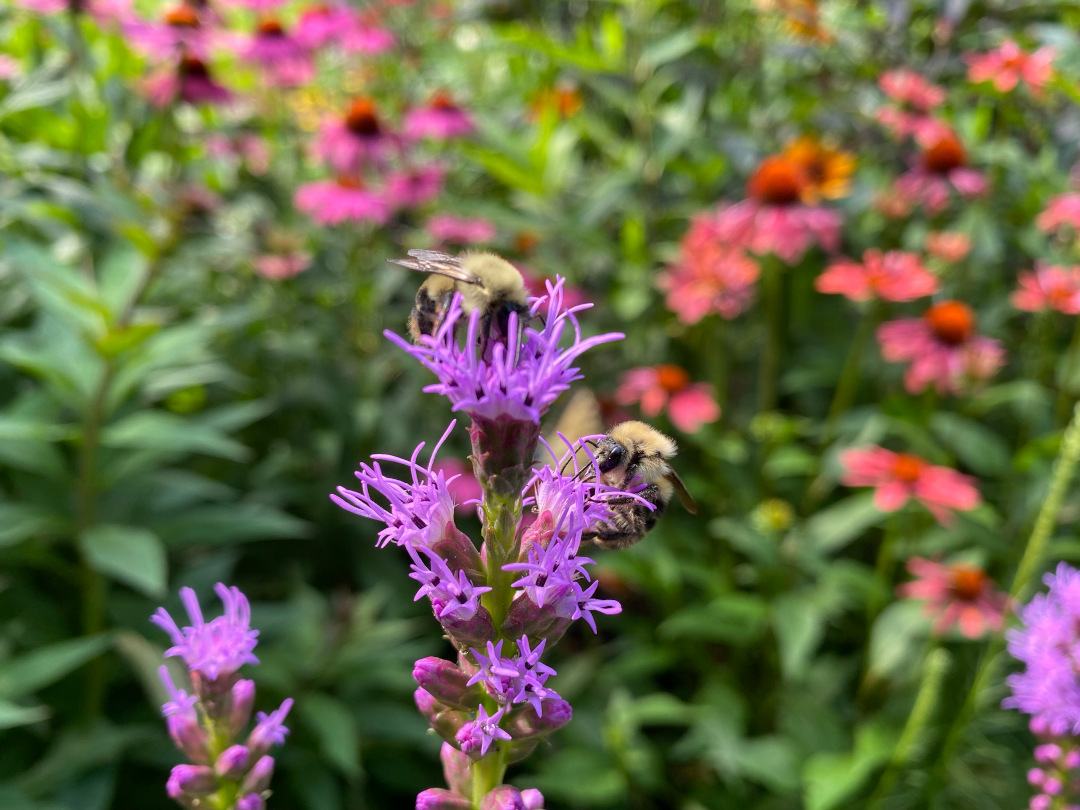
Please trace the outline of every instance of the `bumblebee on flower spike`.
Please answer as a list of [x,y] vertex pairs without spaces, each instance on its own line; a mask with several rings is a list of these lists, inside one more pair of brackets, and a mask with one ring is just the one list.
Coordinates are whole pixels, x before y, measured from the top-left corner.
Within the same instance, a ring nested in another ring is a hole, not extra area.
[[409,250],[409,259],[390,259],[392,263],[430,274],[417,292],[414,305],[408,321],[409,332],[414,343],[419,343],[421,335],[433,336],[445,316],[455,292],[462,294],[462,312],[467,317],[477,310],[481,313],[480,335],[507,335],[510,312],[522,317],[528,313],[527,292],[521,273],[509,262],[490,252],[466,253],[459,257],[431,250]]

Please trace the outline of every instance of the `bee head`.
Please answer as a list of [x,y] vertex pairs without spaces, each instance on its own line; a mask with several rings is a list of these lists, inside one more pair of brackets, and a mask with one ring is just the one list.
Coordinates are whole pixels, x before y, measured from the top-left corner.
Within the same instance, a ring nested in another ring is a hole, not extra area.
[[627,463],[627,450],[623,445],[606,436],[600,443],[597,458],[598,467],[601,473],[609,473]]

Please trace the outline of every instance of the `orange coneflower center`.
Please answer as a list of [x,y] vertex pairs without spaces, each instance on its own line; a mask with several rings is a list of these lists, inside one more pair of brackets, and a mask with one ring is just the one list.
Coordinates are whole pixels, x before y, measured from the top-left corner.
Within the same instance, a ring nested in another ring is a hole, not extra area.
[[960,142],[954,134],[944,134],[926,148],[922,157],[924,166],[928,172],[945,174],[966,164],[966,153]]
[[336,181],[340,187],[353,190],[358,190],[363,188],[363,183],[361,179],[358,175],[350,174],[342,174],[337,176]]
[[454,102],[453,98],[446,90],[439,90],[432,95],[430,102],[432,108],[443,110],[456,110],[457,106]]
[[667,391],[673,393],[686,388],[689,383],[689,374],[683,369],[674,365],[661,365],[656,367],[657,381],[658,385]]
[[858,163],[852,154],[828,146],[811,136],[802,136],[788,144],[781,155],[800,168],[804,184],[800,191],[803,201],[813,205],[822,197],[833,199],[843,197],[848,193],[850,178]]
[[538,245],[540,241],[539,235],[532,231],[521,231],[515,236],[514,245],[517,252],[523,254],[531,253]]
[[257,30],[260,35],[274,37],[283,37],[285,34],[284,28],[280,21],[274,18],[265,18],[258,23]]
[[951,593],[958,599],[964,601],[973,601],[981,594],[988,579],[985,573],[981,569],[971,566],[957,565],[952,567],[950,574],[951,579],[949,587]]
[[973,310],[965,304],[957,301],[946,301],[931,306],[924,315],[936,337],[943,342],[954,345],[960,345],[970,338],[974,331],[975,320]]
[[353,100],[345,116],[345,122],[348,130],[358,135],[374,136],[380,134],[381,128],[375,110],[375,104],[371,99],[364,97]]
[[893,473],[896,478],[905,483],[913,483],[917,481],[922,473],[925,463],[923,460],[911,454],[901,453],[896,456],[893,466]]
[[172,27],[177,27],[196,28],[200,26],[200,22],[197,10],[191,4],[184,2],[166,11],[164,18],[166,24]]
[[777,155],[764,159],[749,180],[747,188],[749,195],[765,203],[775,205],[786,205],[798,202],[807,183],[805,173],[799,164],[781,155]]
[[188,77],[198,77],[209,78],[209,70],[206,64],[202,60],[189,56],[185,56],[181,58],[178,68],[178,71],[181,76]]

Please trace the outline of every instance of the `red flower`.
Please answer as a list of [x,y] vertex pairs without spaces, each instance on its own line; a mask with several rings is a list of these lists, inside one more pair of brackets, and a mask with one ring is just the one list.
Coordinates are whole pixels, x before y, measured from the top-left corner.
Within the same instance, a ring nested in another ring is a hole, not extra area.
[[904,598],[926,600],[926,614],[936,617],[934,632],[939,634],[956,625],[964,636],[973,639],[981,637],[989,630],[997,631],[1001,629],[1008,600],[1007,595],[995,589],[994,584],[981,568],[964,564],[944,565],[916,556],[908,561],[907,568],[917,579],[898,587],[897,593]]
[[1049,309],[1072,315],[1080,314],[1080,266],[1063,267],[1059,266],[1038,266],[1034,272],[1021,273],[1018,278],[1020,287],[1012,293],[1010,300],[1017,309],[1034,312]]
[[717,420],[720,415],[720,408],[715,399],[712,387],[704,383],[691,383],[686,371],[674,364],[633,369],[623,374],[622,381],[615,394],[616,401],[623,405],[639,403],[643,414],[648,417],[655,417],[666,409],[671,422],[680,430],[687,433],[695,432],[703,425]]
[[990,81],[999,92],[1008,92],[1014,89],[1022,79],[1035,95],[1040,95],[1045,85],[1053,75],[1052,63],[1057,53],[1052,47],[1044,47],[1031,54],[1026,53],[1012,39],[1004,41],[997,49],[983,54],[971,53],[964,55],[969,66],[968,79],[974,83]]
[[815,280],[815,287],[820,293],[841,294],[854,301],[864,301],[874,298],[891,301],[910,301],[936,292],[939,284],[938,279],[924,267],[916,254],[899,251],[889,251],[885,254],[875,248],[864,252],[862,265],[847,259],[834,262]]

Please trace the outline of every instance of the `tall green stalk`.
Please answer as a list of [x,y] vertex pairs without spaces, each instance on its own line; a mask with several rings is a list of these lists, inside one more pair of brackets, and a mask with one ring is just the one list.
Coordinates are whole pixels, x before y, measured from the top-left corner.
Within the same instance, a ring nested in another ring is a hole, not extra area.
[[864,310],[855,331],[827,416],[822,438],[827,443],[833,438],[837,419],[851,407],[858,387],[859,375],[862,358],[865,353],[867,344],[871,339],[880,316],[878,306],[872,302]]
[[783,279],[784,265],[773,256],[764,260],[761,275],[761,286],[766,322],[766,329],[760,357],[758,387],[758,412],[763,413],[775,409],[777,403],[778,381],[784,331],[783,325],[784,309],[784,286]]

